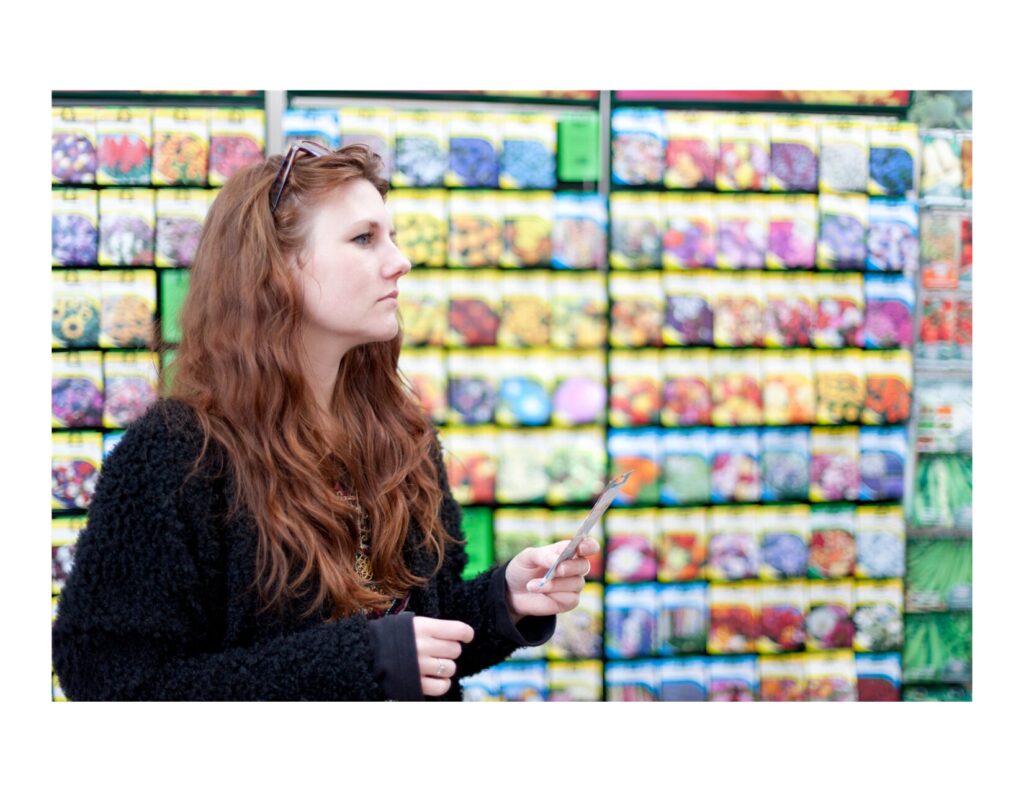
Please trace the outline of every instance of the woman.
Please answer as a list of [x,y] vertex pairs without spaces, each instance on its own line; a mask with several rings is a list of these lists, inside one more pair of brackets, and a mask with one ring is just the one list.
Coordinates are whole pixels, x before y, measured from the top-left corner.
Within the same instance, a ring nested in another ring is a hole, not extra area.
[[459,680],[502,661],[519,646],[541,644],[554,633],[554,614],[575,608],[597,543],[590,538],[540,591],[537,584],[566,543],[524,550],[507,564],[465,582],[460,512],[450,492],[435,431],[396,373],[402,337],[396,301],[399,280],[411,267],[394,242],[378,157],[361,145],[333,152],[306,142],[236,174],[217,196],[206,221],[181,317],[182,338],[173,367],[171,391],[128,430],[105,464],[53,631],[53,667],[70,699],[275,699],[366,700],[461,699]]

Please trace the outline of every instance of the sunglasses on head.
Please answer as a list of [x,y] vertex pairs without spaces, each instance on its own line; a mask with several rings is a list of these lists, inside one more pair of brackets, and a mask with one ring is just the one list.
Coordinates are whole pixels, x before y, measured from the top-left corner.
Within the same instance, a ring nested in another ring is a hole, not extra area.
[[281,164],[270,193],[270,199],[271,213],[275,213],[283,193],[296,158],[300,152],[316,157],[325,156],[334,153],[329,149],[313,141],[301,140],[291,145]]

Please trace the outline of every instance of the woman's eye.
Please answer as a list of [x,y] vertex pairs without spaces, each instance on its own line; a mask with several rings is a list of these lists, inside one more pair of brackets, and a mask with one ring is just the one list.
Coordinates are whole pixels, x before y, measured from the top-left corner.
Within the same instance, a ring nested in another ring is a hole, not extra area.
[[354,238],[353,242],[354,241],[361,245],[365,244],[369,244],[372,239],[372,233],[365,233],[361,234]]

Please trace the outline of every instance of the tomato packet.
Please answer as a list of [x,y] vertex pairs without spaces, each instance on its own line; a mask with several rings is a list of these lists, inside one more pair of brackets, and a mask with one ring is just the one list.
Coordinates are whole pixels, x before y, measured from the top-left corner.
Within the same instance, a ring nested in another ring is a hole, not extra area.
[[760,563],[759,576],[762,580],[771,581],[803,578],[806,574],[810,528],[810,507],[806,505],[796,505],[778,506],[762,506],[759,514],[760,528]]
[[868,177],[868,145],[867,128],[863,121],[844,120],[824,121],[820,127],[819,191],[823,194],[828,193],[866,193]]
[[813,357],[817,399],[816,422],[825,425],[836,425],[858,422],[865,399],[865,379],[863,361],[863,353],[857,349],[848,349],[838,352],[816,352]]
[[731,584],[713,584],[708,587],[709,625],[707,649],[708,654],[742,654],[755,652],[760,629],[759,618],[759,586],[752,583],[735,583]]
[[104,396],[104,384],[102,366],[102,356],[100,352],[53,352],[51,356],[51,425],[55,427],[76,428],[99,428],[102,424]]
[[852,621],[853,601],[853,581],[817,581],[813,580],[806,583],[807,613],[805,621],[807,651],[826,651],[838,648],[851,648],[855,629]]
[[548,485],[545,501],[550,505],[590,502],[599,496],[605,487],[605,474],[607,466],[607,454],[603,432],[599,428],[566,430],[549,430],[543,433],[547,443],[544,466],[548,479]]
[[635,586],[607,585],[605,595],[605,655],[610,658],[629,658],[656,654],[656,645],[658,614],[658,594],[656,585],[641,585]]
[[913,378],[913,359],[909,351],[888,351],[884,352],[866,352],[862,355],[865,377],[865,401],[861,416],[862,423],[869,425],[886,425],[906,422],[910,419],[911,401],[911,390]]
[[901,700],[901,658],[899,652],[873,655],[857,654],[855,658],[855,666],[857,677],[857,696],[859,701],[888,702],[897,702]]
[[953,359],[955,352],[954,338],[956,330],[957,307],[958,301],[956,296],[951,294],[931,294],[925,291],[922,298],[921,315],[915,353],[920,358],[926,360]]
[[87,509],[91,503],[99,477],[102,461],[102,433],[89,431],[53,433],[51,452],[51,506],[53,510]]
[[703,652],[707,642],[708,626],[707,584],[700,582],[657,586],[659,610],[658,621],[657,650],[661,655],[668,656]]
[[400,283],[399,304],[403,333],[403,345],[408,346],[444,346],[448,330],[449,307],[448,303],[449,281],[448,273],[414,269]]
[[785,351],[766,351],[761,353],[763,408],[764,424],[770,426],[809,424],[816,422],[816,396],[814,372],[814,354],[808,350],[789,350]]
[[399,371],[408,385],[413,396],[421,406],[424,412],[433,423],[438,424],[445,422],[448,410],[447,399],[447,370],[445,357],[441,349],[425,349],[407,348],[402,351],[399,360]]
[[920,229],[919,210],[916,201],[904,199],[874,198],[869,200],[868,213],[867,252],[864,265],[868,271],[915,273],[917,268],[920,252]]
[[757,641],[757,651],[761,654],[776,654],[804,650],[806,637],[805,628],[805,583],[801,581],[788,581],[761,585],[759,589],[760,601],[760,614],[759,635]]
[[618,429],[612,428],[607,431],[607,445],[611,466],[610,475],[615,476],[631,470],[632,474],[616,495],[613,505],[654,505],[658,502],[662,455],[659,430],[655,429]]
[[[702,272],[684,273],[665,272],[662,277],[665,303],[665,312],[661,337],[665,346],[711,346],[714,341],[714,314],[713,309],[716,280],[716,275]],[[617,280],[613,272],[612,281]]]
[[507,504],[540,504],[545,502],[550,485],[546,462],[549,448],[548,431],[526,431],[502,430],[499,435],[498,449],[499,453],[495,495],[498,503]]
[[103,424],[105,428],[125,428],[142,416],[157,399],[159,380],[159,369],[158,355],[152,352],[118,351],[106,351],[103,356],[104,395]]
[[867,187],[868,194],[875,195],[900,197],[917,195],[917,175],[920,164],[920,140],[917,124],[906,122],[887,123],[875,122],[868,125],[869,161],[869,177]]
[[53,107],[52,112],[51,142],[52,156],[52,184],[91,184],[96,182],[97,158],[97,148],[96,109],[83,107]]
[[499,355],[493,351],[472,351],[452,350],[447,357],[448,382],[447,386],[448,420],[451,425],[482,425],[494,422],[502,373]]
[[449,155],[448,166],[444,176],[444,185],[450,187],[482,187],[497,188],[499,184],[500,123],[497,115],[483,113],[455,112],[448,115],[448,131]]
[[551,192],[530,191],[503,195],[503,248],[500,259],[501,265],[506,268],[523,268],[549,264],[552,257],[552,242],[554,207],[554,198]]
[[596,273],[555,273],[550,274],[549,291],[552,300],[551,313],[550,346],[559,349],[604,349],[608,339],[609,330],[608,307],[608,293],[603,275]]
[[710,509],[708,545],[708,556],[705,572],[706,579],[715,582],[728,582],[757,579],[760,562],[759,553],[759,530],[758,509],[750,506],[722,506]]
[[657,578],[659,582],[683,582],[703,579],[705,562],[707,554],[708,512],[706,508],[662,508],[657,513],[657,555],[658,565]]
[[154,243],[156,219],[155,210],[155,190],[143,188],[128,188],[122,189],[108,188],[99,193],[99,244],[97,260],[100,265],[138,266],[152,265],[154,260]]
[[761,499],[765,502],[790,501],[802,501],[807,499],[809,495],[810,462],[809,441],[810,432],[808,428],[765,428],[760,431],[762,476],[763,487]]
[[154,270],[136,271],[99,272],[101,299],[99,346],[106,348],[133,347],[149,347],[153,340],[156,305],[156,274]]
[[552,266],[557,269],[607,269],[608,210],[604,199],[601,195],[589,193],[555,193],[553,200],[552,245]]
[[686,194],[666,193],[661,196],[663,223],[663,234],[661,242],[662,256],[661,265],[666,270],[683,270],[715,267],[718,242],[718,233],[715,196],[707,194]]
[[629,193],[617,192],[610,195],[610,220],[611,232],[609,262],[612,269],[629,270],[658,268],[662,259],[661,241],[663,229],[662,206],[659,193]]
[[102,299],[100,273],[80,270],[52,271],[52,348],[85,348],[99,346]]
[[636,348],[660,346],[665,315],[665,301],[660,274],[655,272],[633,273],[612,272],[610,276],[608,288],[612,303],[611,314],[610,343],[613,348]]
[[632,350],[628,352],[612,351],[609,357],[610,411],[609,424],[616,427],[645,426],[658,423],[661,406],[661,370],[659,353],[655,350]]
[[91,189],[61,189],[52,191],[51,246],[53,264],[60,265],[92,264],[97,261],[99,234],[98,192]]
[[549,340],[551,303],[548,272],[517,272],[503,274],[500,279],[502,303],[500,322],[497,334],[498,345],[507,348],[538,348],[547,346]]
[[665,659],[660,665],[660,693],[662,701],[689,702],[701,702],[707,700],[706,660],[699,657]]
[[813,427],[811,431],[811,479],[810,498],[812,502],[857,501],[859,492],[859,445],[857,428],[839,428]]
[[661,403],[661,425],[666,426],[689,426],[710,425],[712,405],[710,386],[710,351],[703,349],[682,350],[666,349],[661,352],[661,376],[663,385]]
[[869,221],[869,202],[867,196],[855,194],[822,194],[819,198],[819,232],[817,250],[817,267],[822,270],[839,271],[864,270],[867,252],[867,237]]
[[761,353],[756,351],[742,351],[730,352],[720,351],[711,356],[710,383],[712,406],[712,424],[716,426],[757,426],[764,422],[763,415]]
[[199,108],[156,108],[153,113],[152,185],[203,186],[207,184],[210,147],[210,110]]
[[391,184],[397,187],[443,187],[449,160],[449,147],[447,117],[445,113],[426,111],[398,111],[394,115],[395,145],[394,167],[391,173]]
[[709,432],[702,429],[686,429],[682,430],[667,430],[661,434],[662,463],[660,501],[664,505],[696,505],[710,502],[710,467]]
[[707,669],[709,687],[708,700],[714,702],[749,702],[757,700],[759,696],[759,682],[757,674],[757,657],[715,657],[708,660]]
[[343,146],[357,143],[367,146],[381,158],[382,177],[390,181],[394,163],[394,139],[395,111],[385,107],[342,107],[338,112],[340,139],[339,145]]
[[904,479],[909,450],[907,430],[901,426],[870,427],[866,426],[860,429],[860,499],[867,501],[901,501],[904,496]]
[[904,593],[902,580],[887,580],[885,581],[858,581],[855,585],[855,607],[853,618],[855,629],[853,646],[856,651],[863,652],[899,651],[903,644],[903,607]]
[[[553,370],[544,352],[504,351],[495,355],[494,362],[500,376],[494,412],[494,421],[501,426],[544,426],[550,422],[552,410],[552,380]],[[483,352],[483,360],[490,360],[490,353]]]
[[814,120],[806,116],[792,115],[776,115],[771,117],[769,125],[770,147],[770,158],[768,178],[768,188],[774,192],[816,192],[818,188],[818,131]]
[[956,289],[959,284],[959,270],[962,257],[962,222],[965,217],[970,217],[969,210],[964,210],[939,207],[927,207],[922,211],[920,221],[920,239],[921,285],[926,289]]
[[723,270],[764,269],[768,240],[767,202],[760,196],[741,195],[732,197],[720,196],[715,200],[717,242],[716,267]]
[[905,276],[866,275],[864,279],[865,317],[863,332],[864,347],[868,349],[910,349],[913,344],[913,327],[915,296],[914,282]]
[[811,346],[811,335],[815,322],[817,305],[814,288],[814,275],[767,272],[760,274],[763,300],[763,341],[766,348],[799,348]]
[[813,195],[773,196],[763,201],[767,227],[767,246],[764,256],[766,269],[809,270],[814,268],[816,259],[818,216],[818,198]]
[[716,184],[718,191],[757,191],[766,189],[769,163],[769,127],[765,117],[759,114],[746,113],[742,114],[724,114],[719,117],[718,127],[719,139],[719,151]]
[[611,113],[612,183],[619,185],[648,185],[661,184],[664,178],[666,135],[664,112],[658,109],[638,108],[617,108]]
[[549,358],[553,374],[552,425],[567,427],[603,423],[605,419],[607,403],[607,392],[606,365],[603,355],[594,352],[574,354],[561,352],[552,354]]
[[96,142],[97,146],[96,183],[102,185],[146,185],[150,183],[152,168],[152,110],[145,108],[125,108],[101,108],[96,111]]
[[759,656],[758,661],[758,668],[760,687],[759,700],[773,702],[798,702],[806,700],[806,686],[803,656]]
[[900,506],[886,505],[858,505],[856,513],[856,542],[857,546],[856,577],[862,579],[902,578],[906,573],[905,522],[903,510]]
[[396,244],[413,265],[436,267],[444,266],[447,260],[449,220],[447,192],[441,190],[398,189],[389,193],[387,204],[391,213],[396,233]]
[[455,347],[496,346],[498,329],[500,322],[501,295],[499,275],[491,273],[462,274],[452,271],[449,276],[448,329],[448,346]]
[[669,188],[716,190],[716,176],[719,146],[718,137],[717,116],[713,114],[688,111],[666,111],[664,115],[666,135],[664,185]]
[[852,702],[857,700],[857,681],[854,654],[850,651],[835,651],[817,655],[808,655],[805,659],[805,671],[807,682],[807,700],[822,702]]
[[713,298],[714,343],[716,347],[738,348],[763,346],[763,298],[760,272],[751,272],[742,274],[717,273],[707,276],[712,278]]

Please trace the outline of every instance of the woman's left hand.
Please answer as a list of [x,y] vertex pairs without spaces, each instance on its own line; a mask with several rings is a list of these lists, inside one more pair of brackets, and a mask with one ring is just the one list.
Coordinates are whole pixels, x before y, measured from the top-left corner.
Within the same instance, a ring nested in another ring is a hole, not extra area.
[[569,611],[577,606],[585,582],[584,577],[590,570],[590,563],[585,557],[597,553],[601,547],[595,539],[587,538],[580,544],[574,557],[559,564],[554,574],[543,587],[539,587],[540,582],[551,566],[569,544],[568,540],[541,547],[531,547],[522,551],[511,560],[506,569],[506,578],[508,602],[514,621],[526,616],[546,616]]

